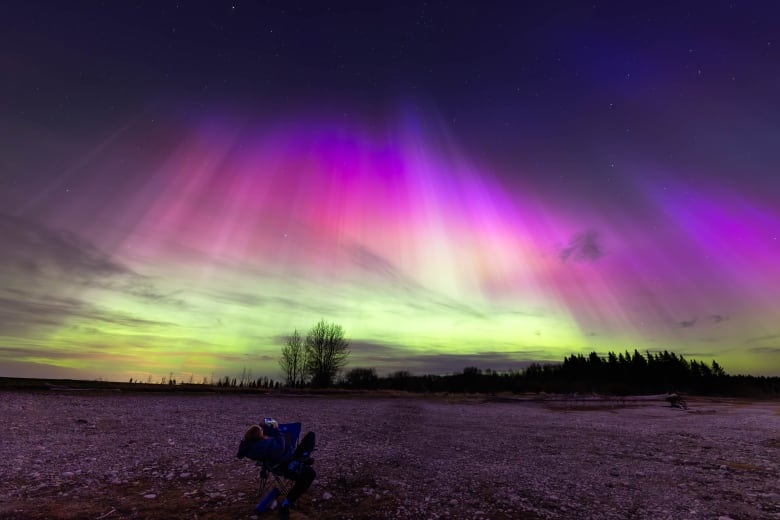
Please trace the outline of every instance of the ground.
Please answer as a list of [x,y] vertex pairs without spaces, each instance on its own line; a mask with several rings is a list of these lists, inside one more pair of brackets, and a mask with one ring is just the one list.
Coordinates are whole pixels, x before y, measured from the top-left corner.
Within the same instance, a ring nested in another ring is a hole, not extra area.
[[688,398],[688,409],[672,408],[665,399],[624,399],[553,397],[358,396],[145,393],[56,389],[49,391],[2,391],[0,399],[0,519],[107,519],[168,518],[172,519],[275,518],[275,511],[257,515],[259,472],[251,461],[236,459],[235,453],[244,429],[268,416],[283,422],[298,420],[319,436],[314,466],[319,476],[292,515],[292,519],[446,518],[527,519],[681,519],[780,519],[780,403]]

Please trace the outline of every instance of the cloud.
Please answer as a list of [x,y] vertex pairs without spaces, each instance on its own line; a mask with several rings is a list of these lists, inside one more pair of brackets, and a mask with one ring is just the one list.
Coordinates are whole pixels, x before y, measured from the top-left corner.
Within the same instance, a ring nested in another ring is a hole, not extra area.
[[260,308],[268,306],[277,309],[283,309],[288,312],[297,312],[301,311],[320,316],[328,316],[345,312],[350,308],[330,300],[313,301],[309,298],[296,299],[284,296],[271,296],[241,291],[219,289],[207,291],[210,299],[224,303],[251,308]]
[[509,352],[488,351],[468,354],[434,353],[418,353],[403,346],[360,339],[350,340],[350,367],[381,367],[383,374],[401,370],[408,371],[416,375],[457,373],[470,366],[501,371],[521,369],[533,363],[558,362],[548,359],[549,354],[542,350],[521,350]]
[[[383,311],[388,314],[407,313],[435,314],[484,320],[490,316],[480,309],[428,287],[405,273],[385,257],[358,243],[339,245],[340,253],[355,269],[344,269],[338,274],[324,281],[319,278],[306,276],[310,273],[299,273],[295,279],[296,291],[275,292],[274,286],[264,287],[262,293],[234,287],[227,287],[207,290],[210,299],[251,308],[256,307],[278,308],[320,316],[344,315],[355,311],[355,304],[368,294],[376,295],[378,291],[382,292],[382,300],[385,305]],[[521,316],[540,317],[540,312],[498,310],[492,309],[491,316],[498,312]],[[271,272],[254,275],[255,280],[278,275]],[[289,296],[294,293],[307,294],[306,298],[297,299]]]
[[152,303],[158,303],[180,308],[184,308],[188,306],[184,299],[178,297],[183,291],[176,291],[169,293],[165,293],[158,290],[151,278],[129,272],[123,276],[119,276],[114,279],[109,278],[93,279],[85,281],[81,285],[88,287],[95,288],[121,293]]
[[[728,320],[728,317],[722,315],[716,314],[712,314],[703,319],[707,323],[717,324]],[[688,320],[682,320],[675,323],[681,328],[692,328],[696,326],[700,319],[696,318]]]
[[64,298],[52,296],[45,298],[39,298],[32,294],[13,289],[5,291],[12,297],[0,296],[0,330],[8,333],[24,324],[45,325],[57,325],[65,318],[81,312],[85,303],[75,298]]
[[31,275],[39,275],[57,272],[80,278],[91,278],[97,276],[111,276],[119,274],[133,273],[129,269],[112,259],[88,241],[67,230],[53,229],[29,219],[0,214],[0,262],[4,265]]
[[758,336],[752,337],[745,340],[745,343],[749,344],[767,341],[772,341],[780,339],[780,334],[771,334],[773,335]]
[[[22,359],[30,358],[56,360],[84,360],[88,361],[105,356],[103,349],[98,346],[85,345],[79,350],[61,350],[53,349],[46,345],[37,346],[27,345],[26,346],[6,347],[0,347],[0,359],[4,362],[8,360],[13,360],[18,361]],[[126,361],[134,359],[133,356],[113,352],[109,355],[114,362]]]
[[227,362],[237,363],[241,362],[249,364],[259,362],[274,363],[278,361],[279,356],[275,354],[262,354],[240,353],[235,354],[222,352],[214,354],[214,359]]
[[75,319],[96,322],[100,322],[129,327],[174,327],[174,323],[139,318],[128,314],[100,309],[82,300],[74,298],[50,295],[43,298],[37,295],[20,291],[10,290],[17,297],[11,298],[0,296],[0,328],[6,335],[21,334],[28,330],[61,326],[67,319]]
[[30,361],[7,361],[2,359],[2,353],[0,353],[0,374],[5,374],[14,377],[45,379],[65,379],[88,380],[95,378],[95,374],[88,369],[84,369],[56,366],[49,364]]
[[596,262],[604,256],[604,252],[603,247],[600,242],[599,234],[593,230],[588,230],[574,235],[570,240],[568,246],[562,249],[559,254],[561,261],[565,263],[570,260],[577,262]]
[[[265,287],[261,293],[233,287],[226,287],[208,291],[210,299],[251,308],[258,307],[280,308],[321,316],[343,315],[354,311],[354,303],[365,296],[366,292],[373,294],[380,290],[387,305],[385,312],[391,313],[398,308],[426,313],[453,314],[474,318],[485,319],[485,314],[471,306],[427,287],[406,274],[381,255],[360,244],[339,245],[342,256],[357,269],[346,269],[340,274],[324,281],[316,277],[310,277],[301,272],[295,279],[297,290],[274,293],[274,287]],[[261,279],[278,275],[274,273],[259,273],[254,279]],[[308,294],[306,298],[295,299],[291,293]],[[518,312],[518,314],[532,315],[536,314]]]
[[405,306],[425,311],[444,311],[448,313],[454,312],[466,316],[480,318],[485,318],[485,315],[472,307],[438,292],[430,289],[405,274],[384,257],[359,244],[355,243],[345,247],[353,262],[365,271],[379,276],[385,281],[391,282],[396,298],[401,300]]
[[81,315],[85,311],[86,303],[76,298],[59,296],[54,294],[41,294],[13,289],[0,290],[0,330],[3,336],[22,336],[31,331],[40,331],[59,327],[68,318]]
[[91,242],[65,230],[53,229],[32,219],[0,214],[0,263],[3,267],[0,277],[0,329],[6,334],[22,335],[26,331],[59,326],[66,320],[73,318],[129,326],[170,326],[171,324],[137,317],[97,307],[80,296],[86,288],[104,290],[131,296],[144,301],[182,307],[186,304],[175,294],[166,294],[158,290],[151,279],[138,274],[101,250]]
[[766,347],[760,346],[755,347],[747,348],[747,351],[756,354],[780,355],[780,346],[770,346]]
[[184,302],[175,293],[169,294],[159,291],[151,278],[142,276],[104,252],[93,243],[67,230],[51,228],[31,219],[0,214],[0,263],[6,270],[0,278],[1,287],[19,287],[44,286],[48,293],[63,287],[83,287],[96,288],[118,292],[144,300],[183,306]]
[[368,271],[377,273],[403,287],[408,288],[418,285],[406,277],[389,261],[385,258],[362,245],[355,243],[344,247],[355,264]]
[[210,297],[218,301],[225,303],[236,304],[248,307],[257,307],[265,305],[268,303],[268,298],[261,296],[257,294],[239,291],[221,289],[214,291],[210,291]]
[[[683,356],[689,360],[693,359],[708,358],[713,358],[722,353],[713,351],[709,352],[703,351],[687,351],[683,352],[678,352],[676,353]],[[665,348],[660,349],[651,349],[641,350],[637,349],[641,353],[648,352],[655,355],[661,354],[668,349]]]

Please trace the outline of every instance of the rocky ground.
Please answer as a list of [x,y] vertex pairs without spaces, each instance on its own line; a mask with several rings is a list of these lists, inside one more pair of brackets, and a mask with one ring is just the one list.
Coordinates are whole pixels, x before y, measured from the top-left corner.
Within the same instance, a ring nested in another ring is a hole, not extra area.
[[0,519],[86,518],[101,519],[144,518],[218,519],[275,518],[275,513],[256,514],[258,470],[251,462],[234,458],[237,446],[245,427],[268,415],[282,422],[296,420],[318,434],[317,480],[291,516],[295,519],[441,518],[528,519],[780,519],[780,403],[727,400],[689,400],[688,410],[671,408],[666,401],[568,400],[331,396],[132,394],[120,392],[0,392]]

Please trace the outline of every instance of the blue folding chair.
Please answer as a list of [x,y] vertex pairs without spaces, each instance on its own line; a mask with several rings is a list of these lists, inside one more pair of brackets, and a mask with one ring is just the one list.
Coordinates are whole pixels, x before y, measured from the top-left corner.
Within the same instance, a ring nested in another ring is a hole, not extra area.
[[293,454],[298,446],[301,429],[301,422],[278,424],[278,430],[285,436],[286,454],[276,465],[271,465],[263,461],[257,461],[255,465],[260,466],[260,485],[259,494],[263,498],[257,508],[258,512],[265,510],[276,496],[288,494],[294,482],[286,476],[286,472],[290,467],[304,462],[293,460]]

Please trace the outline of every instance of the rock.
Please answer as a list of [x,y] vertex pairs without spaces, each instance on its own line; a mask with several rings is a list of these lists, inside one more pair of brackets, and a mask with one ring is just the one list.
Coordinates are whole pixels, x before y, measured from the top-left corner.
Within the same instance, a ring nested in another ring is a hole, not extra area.
[[332,494],[328,492],[324,492],[322,496],[322,499],[325,500],[329,500],[333,498],[333,496]]
[[157,495],[153,493],[151,493],[143,495],[144,498],[149,499],[156,499],[157,497]]

